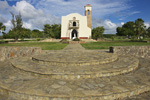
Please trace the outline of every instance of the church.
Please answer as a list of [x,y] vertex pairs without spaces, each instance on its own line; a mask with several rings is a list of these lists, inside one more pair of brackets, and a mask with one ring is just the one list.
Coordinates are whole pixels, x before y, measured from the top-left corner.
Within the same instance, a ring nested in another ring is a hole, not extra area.
[[92,14],[91,9],[92,11],[92,6],[90,4],[86,4],[88,5],[84,6],[85,10],[85,16],[81,15],[77,13],[73,13],[66,16],[62,16],[61,23],[61,39],[73,39],[77,38],[82,39],[89,39],[91,36],[92,20]]

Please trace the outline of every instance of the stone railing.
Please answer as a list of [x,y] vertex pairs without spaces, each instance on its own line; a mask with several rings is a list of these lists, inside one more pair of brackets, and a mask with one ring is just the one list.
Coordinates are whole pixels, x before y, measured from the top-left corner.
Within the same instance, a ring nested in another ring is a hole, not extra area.
[[150,46],[117,46],[113,47],[109,47],[111,48],[109,49],[111,53],[114,53],[118,55],[128,55],[132,56],[146,58],[144,57],[149,58],[150,58]]
[[41,53],[41,48],[39,47],[0,47],[0,61],[5,61],[3,60],[13,58],[16,57],[22,57],[34,55]]

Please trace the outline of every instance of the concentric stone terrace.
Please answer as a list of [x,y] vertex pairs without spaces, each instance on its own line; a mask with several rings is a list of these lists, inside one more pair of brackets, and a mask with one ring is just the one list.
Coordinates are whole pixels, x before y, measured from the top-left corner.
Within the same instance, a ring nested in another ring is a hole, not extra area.
[[49,51],[45,53],[33,57],[29,57],[15,58],[8,61],[1,62],[0,67],[0,94],[7,100],[106,100],[123,99],[126,97],[130,98],[130,96],[136,95],[150,90],[150,66],[149,68],[150,63],[149,59],[136,58],[127,56],[122,56],[118,57],[115,55],[106,52],[94,50],[93,51],[89,50],[85,50],[78,44],[72,44],[67,47],[67,49],[60,51]]
[[110,53],[105,53],[98,51],[88,51],[90,50],[86,51],[84,50],[83,52],[82,50],[78,52],[74,51],[60,51],[50,52],[49,54],[36,56],[31,58],[33,59],[32,60],[36,61],[43,64],[44,63],[48,64],[46,65],[50,65],[67,66],[77,66],[90,65],[94,65],[107,63],[112,62],[116,60],[117,60],[117,56]]
[[[11,64],[16,68],[19,68],[21,71],[33,73],[33,74],[45,77],[47,77],[55,79],[78,79],[93,78],[100,77],[113,76],[125,73],[127,73],[134,70],[138,67],[139,61],[138,59],[131,57],[119,57],[117,61],[116,59],[115,62],[111,62],[108,64],[103,64],[95,63],[98,65],[86,65],[87,63],[81,66],[77,66],[77,64],[75,64],[71,66],[67,66],[68,62],[67,64],[65,64],[66,62],[61,63],[61,64],[59,63],[55,65],[52,63],[46,65],[45,63],[38,63],[27,57],[25,58],[18,58],[11,60]],[[105,63],[106,62],[102,60],[101,62]],[[99,54],[106,54],[104,53],[100,53],[99,51]],[[93,64],[96,64],[92,62],[90,62]],[[51,55],[46,55],[49,56],[53,56]],[[44,59],[41,61],[44,62]],[[114,57],[115,59],[117,58],[115,57]],[[71,57],[70,60],[72,59]],[[111,58],[106,58],[109,59]],[[46,56],[45,58],[47,58]],[[101,58],[100,56],[99,58]],[[100,62],[99,60],[98,62]],[[63,66],[64,65],[66,66]]]

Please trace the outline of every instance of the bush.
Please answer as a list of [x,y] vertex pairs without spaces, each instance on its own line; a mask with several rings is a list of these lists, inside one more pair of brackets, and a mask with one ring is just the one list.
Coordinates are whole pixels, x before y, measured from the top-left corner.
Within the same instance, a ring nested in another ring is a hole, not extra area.
[[39,41],[42,39],[38,38],[35,40]]
[[74,41],[80,41],[80,39],[79,38],[75,38],[75,39],[72,40]]

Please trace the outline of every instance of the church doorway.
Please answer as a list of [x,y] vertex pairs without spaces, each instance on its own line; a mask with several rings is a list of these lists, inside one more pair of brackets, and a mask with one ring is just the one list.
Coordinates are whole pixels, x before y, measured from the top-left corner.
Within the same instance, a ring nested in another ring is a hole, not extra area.
[[77,38],[78,36],[76,29],[73,29],[71,37],[73,39]]

